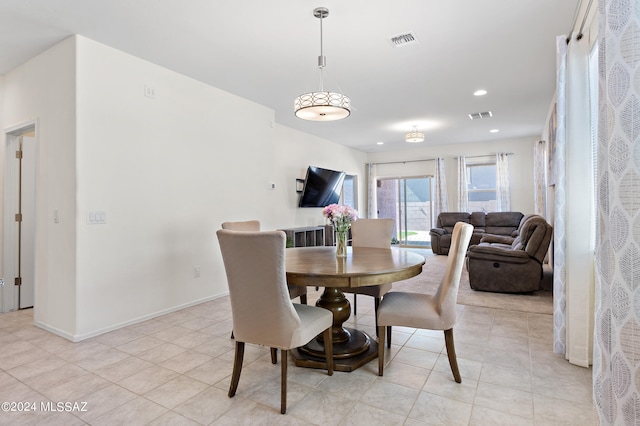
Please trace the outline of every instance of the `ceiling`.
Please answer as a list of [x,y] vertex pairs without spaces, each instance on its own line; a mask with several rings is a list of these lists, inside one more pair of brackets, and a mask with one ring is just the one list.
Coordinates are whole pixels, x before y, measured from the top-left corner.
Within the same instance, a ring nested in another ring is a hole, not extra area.
[[[275,2],[260,0],[2,0],[0,7],[0,76],[73,34],[79,34],[274,109],[277,123],[367,152],[394,151],[422,146],[477,142],[538,136],[542,131],[555,88],[555,36],[571,32],[579,0],[349,0],[279,0]],[[293,99],[300,94],[319,90],[320,21],[311,12],[320,5],[329,8],[329,15],[323,22],[324,55],[328,58],[323,89],[347,94],[352,100],[351,117],[333,122],[307,122],[293,116]],[[414,34],[419,43],[394,48],[389,37],[409,32]],[[414,125],[425,134],[425,143],[408,144],[403,137]],[[492,111],[492,118],[470,120],[468,113]],[[480,98],[472,94],[479,88],[489,92]],[[155,88],[157,96],[162,96],[162,88]]]

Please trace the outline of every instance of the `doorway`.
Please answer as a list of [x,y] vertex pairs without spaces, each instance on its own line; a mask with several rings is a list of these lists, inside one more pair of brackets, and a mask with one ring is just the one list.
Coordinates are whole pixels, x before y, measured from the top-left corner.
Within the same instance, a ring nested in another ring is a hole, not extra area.
[[430,200],[431,194],[431,177],[426,176],[418,177],[386,178],[378,179],[376,193],[377,199],[378,217],[395,219],[396,228],[393,241],[400,246],[413,247],[430,247],[429,231],[431,227],[432,208]]
[[33,307],[35,302],[35,231],[36,209],[36,161],[37,143],[35,123],[31,123],[5,132],[5,173],[4,178],[5,186],[3,241],[5,285],[0,289],[1,295],[0,312],[5,312]]

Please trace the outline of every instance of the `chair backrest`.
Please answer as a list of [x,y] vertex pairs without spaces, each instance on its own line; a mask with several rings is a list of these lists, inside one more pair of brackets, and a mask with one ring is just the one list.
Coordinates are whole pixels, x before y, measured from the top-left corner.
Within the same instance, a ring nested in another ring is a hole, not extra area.
[[358,247],[390,248],[391,243],[391,239],[393,235],[394,227],[394,219],[386,218],[381,218],[377,219],[359,219],[352,223],[351,227],[352,237],[352,247]]
[[459,285],[465,257],[473,231],[473,226],[463,222],[458,222],[454,227],[451,241],[451,245],[448,253],[447,264],[445,274],[434,297],[436,302],[436,308],[439,314],[445,330],[451,328],[455,324],[456,318],[456,304]]
[[221,224],[222,229],[241,231],[260,231],[260,222],[257,220],[248,220],[250,221],[229,222],[225,222]]
[[218,230],[217,235],[227,276],[232,312],[234,336],[238,341],[263,345],[275,348],[288,348],[301,324],[300,319],[290,299],[286,281],[285,250],[285,234],[281,231],[251,232],[246,231]]

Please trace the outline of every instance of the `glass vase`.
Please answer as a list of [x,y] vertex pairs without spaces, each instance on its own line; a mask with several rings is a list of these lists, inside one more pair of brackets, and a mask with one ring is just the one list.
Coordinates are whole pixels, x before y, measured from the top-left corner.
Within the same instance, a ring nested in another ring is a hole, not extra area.
[[336,256],[340,258],[347,256],[347,242],[348,228],[344,229],[337,228],[336,233]]

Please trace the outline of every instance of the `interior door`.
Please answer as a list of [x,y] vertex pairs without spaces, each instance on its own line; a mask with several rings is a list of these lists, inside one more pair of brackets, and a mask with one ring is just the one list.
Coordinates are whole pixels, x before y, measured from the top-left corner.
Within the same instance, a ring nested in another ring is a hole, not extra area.
[[20,241],[18,245],[20,251],[18,255],[19,263],[18,268],[21,280],[21,284],[18,289],[19,309],[33,307],[35,295],[35,264],[34,260],[35,246],[35,228],[36,170],[35,166],[36,150],[36,137],[23,135],[19,138],[21,146],[22,155],[20,171],[21,175],[18,184],[22,187],[18,188],[20,208],[22,216],[19,235]]

